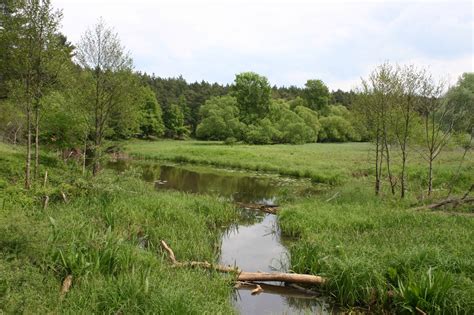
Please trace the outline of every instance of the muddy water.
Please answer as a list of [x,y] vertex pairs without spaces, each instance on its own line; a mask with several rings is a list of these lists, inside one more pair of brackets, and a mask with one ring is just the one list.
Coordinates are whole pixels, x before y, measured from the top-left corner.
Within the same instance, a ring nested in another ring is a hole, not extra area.
[[[142,172],[145,180],[155,183],[156,189],[170,189],[193,193],[216,195],[237,202],[265,204],[269,205],[278,204],[283,192],[289,185],[294,186],[294,180],[284,179],[273,176],[261,176],[229,171],[206,169],[201,169],[152,164],[142,166]],[[276,215],[266,214],[251,210],[241,209],[241,220],[236,224],[228,228],[223,234],[221,242],[220,264],[235,265],[245,271],[260,271],[265,272],[278,271],[285,272],[289,270],[289,253],[285,245],[285,240],[281,237]],[[244,286],[236,290],[233,296],[233,302],[237,310],[242,314],[329,314],[331,307],[324,300],[315,296],[287,286],[281,283],[273,283],[260,284],[264,291],[258,295],[251,295],[252,286]],[[123,169],[123,165],[116,164],[114,168]]]

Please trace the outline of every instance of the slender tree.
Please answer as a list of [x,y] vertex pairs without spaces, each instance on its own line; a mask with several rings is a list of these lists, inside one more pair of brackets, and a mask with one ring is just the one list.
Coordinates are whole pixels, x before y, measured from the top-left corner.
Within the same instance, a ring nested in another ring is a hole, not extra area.
[[417,110],[421,113],[424,131],[423,136],[423,142],[425,149],[421,154],[428,163],[428,195],[431,195],[433,188],[433,163],[448,143],[453,133],[456,116],[453,112],[454,107],[449,106],[442,97],[444,86],[441,82],[435,82],[431,75],[427,74],[421,78],[421,88],[419,97]]
[[397,81],[398,69],[388,63],[384,63],[376,68],[369,76],[368,80],[362,80],[362,88],[361,95],[356,103],[355,107],[358,112],[365,123],[371,138],[375,146],[375,169],[376,173],[375,186],[375,194],[380,194],[384,162],[388,177],[392,194],[395,194],[396,180],[392,173],[391,146],[393,142],[393,135],[391,123],[391,112],[396,101],[397,89]]
[[77,46],[77,50],[76,59],[78,63],[86,72],[85,88],[87,92],[84,96],[83,101],[84,112],[88,115],[93,145],[91,149],[93,162],[93,174],[95,175],[99,172],[102,146],[108,124],[114,111],[118,111],[125,106],[131,93],[131,80],[132,60],[121,43],[117,34],[100,19],[98,23],[92,28],[85,32]]
[[35,154],[34,175],[38,176],[39,160],[39,129],[41,100],[51,86],[55,83],[58,69],[56,65],[61,62],[66,55],[58,41],[59,23],[62,17],[62,12],[53,10],[49,0],[20,0],[5,2],[6,11],[2,12],[2,47],[7,47],[10,52],[1,54],[3,59],[7,59],[11,67],[7,77],[10,81],[11,95],[23,107],[25,112],[27,140],[25,174],[25,187],[29,188],[31,184],[31,149],[33,128],[35,135]]

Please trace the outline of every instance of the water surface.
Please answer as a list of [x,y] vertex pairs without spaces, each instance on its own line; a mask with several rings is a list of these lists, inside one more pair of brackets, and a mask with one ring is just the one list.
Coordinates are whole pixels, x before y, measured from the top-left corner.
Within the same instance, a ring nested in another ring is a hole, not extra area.
[[[269,176],[226,170],[154,164],[141,164],[143,177],[146,181],[153,182],[157,190],[168,189],[192,193],[216,195],[235,202],[274,205],[288,193],[288,187],[294,187],[303,183],[294,179]],[[245,271],[254,272],[270,272],[274,271],[285,272],[289,270],[290,256],[278,227],[277,216],[256,211],[241,209],[241,220],[227,229],[223,234],[221,241],[220,264],[234,265]],[[281,283],[271,283],[261,284],[264,291],[258,295],[251,295],[252,285],[242,287],[236,290],[232,298],[236,309],[242,314],[329,314],[331,308],[323,299],[311,294],[306,294],[300,290],[288,287]],[[115,164],[111,167],[121,170],[127,169],[128,165]],[[302,185],[308,185],[307,181]]]

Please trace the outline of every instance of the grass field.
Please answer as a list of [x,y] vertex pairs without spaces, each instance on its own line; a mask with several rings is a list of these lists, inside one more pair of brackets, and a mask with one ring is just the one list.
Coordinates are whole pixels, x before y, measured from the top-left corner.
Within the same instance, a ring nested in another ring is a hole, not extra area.
[[[237,219],[237,213],[233,207],[213,197],[154,190],[140,179],[140,174],[133,168],[118,176],[107,170],[95,179],[81,175],[77,166],[60,161],[53,155],[42,155],[42,175],[48,169],[49,179],[46,188],[37,183],[30,192],[22,188],[23,153],[10,146],[0,144],[0,312],[11,313],[209,313],[234,313],[229,299],[232,289],[229,279],[214,273],[171,268],[159,246],[159,240],[164,239],[173,247],[178,259],[215,261],[220,233],[223,227]],[[370,145],[361,143],[256,146],[242,145],[227,146],[216,142],[183,141],[133,142],[125,143],[126,152],[135,157],[242,169],[311,178],[315,181],[333,185],[330,189],[311,197],[293,196],[284,200],[279,217],[282,233],[294,240],[289,243],[293,271],[323,275],[330,280],[323,290],[345,308],[359,306],[379,312],[414,313],[417,309],[433,314],[474,314],[474,242],[474,217],[468,214],[457,215],[441,212],[413,211],[411,206],[422,202],[425,173],[424,163],[413,153],[409,170],[410,189],[407,200],[401,201],[384,190],[382,198],[373,195]],[[436,197],[442,196],[448,191],[444,182],[453,176],[462,152],[451,148],[437,162],[435,172]],[[474,179],[474,162],[471,154],[464,163],[455,191],[460,194]],[[59,292],[63,278],[73,274],[73,288],[64,298]],[[48,209],[41,209],[44,195],[51,196]],[[63,202],[60,192],[66,192],[68,203]]]

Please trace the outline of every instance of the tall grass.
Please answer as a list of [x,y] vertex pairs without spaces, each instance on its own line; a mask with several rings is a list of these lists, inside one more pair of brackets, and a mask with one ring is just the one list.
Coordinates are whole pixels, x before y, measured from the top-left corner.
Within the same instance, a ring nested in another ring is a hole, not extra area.
[[283,234],[299,238],[290,247],[292,269],[297,272],[325,275],[330,281],[325,289],[342,305],[361,306],[372,308],[390,308],[397,312],[416,312],[416,308],[429,313],[473,314],[474,310],[473,294],[474,258],[473,250],[474,222],[470,217],[418,212],[403,208],[404,204],[381,200],[372,196],[371,191],[363,188],[339,187],[340,197],[328,202],[324,200],[327,196],[298,201],[291,205],[286,206],[280,215],[280,226]]
[[[171,314],[234,313],[230,300],[232,286],[218,274],[197,270],[175,269],[170,266],[168,259],[159,246],[159,240],[164,239],[172,246],[178,259],[215,261],[218,253],[219,238],[222,228],[237,219],[236,210],[230,205],[211,197],[189,195],[176,192],[157,192],[151,186],[144,183],[131,172],[117,176],[106,172],[96,179],[73,176],[67,173],[70,166],[58,161],[48,168],[51,180],[46,189],[37,184],[31,192],[23,191],[20,178],[14,177],[22,162],[14,149],[9,152],[2,151],[1,177],[7,184],[7,189],[0,190],[0,313],[93,313],[122,314],[148,313]],[[69,202],[65,203],[60,199],[51,198],[49,207],[44,210],[41,206],[41,195],[55,191],[52,187],[62,181],[67,182]],[[62,281],[68,275],[74,276],[71,291],[61,298],[60,290]]]

